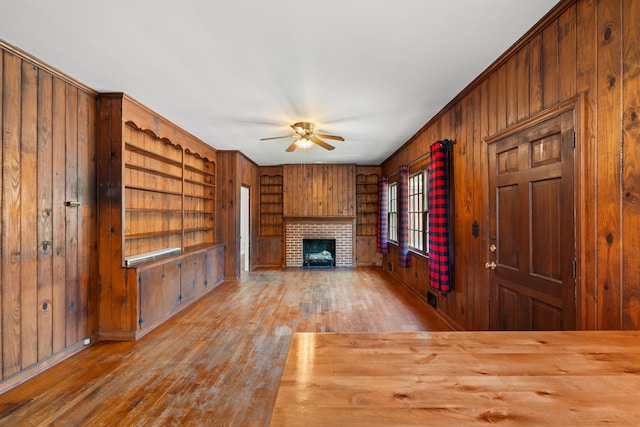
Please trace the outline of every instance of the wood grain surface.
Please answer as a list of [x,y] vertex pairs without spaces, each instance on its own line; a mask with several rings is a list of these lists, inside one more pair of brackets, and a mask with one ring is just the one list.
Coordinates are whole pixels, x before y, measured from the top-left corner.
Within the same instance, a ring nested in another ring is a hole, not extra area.
[[637,397],[640,387],[640,332],[582,331],[578,332],[417,332],[393,333],[294,333],[284,370],[271,422],[271,426],[377,426],[422,425],[455,426],[483,424],[553,426],[568,425],[637,425],[640,413]]
[[226,281],[136,342],[100,342],[0,396],[0,425],[121,426],[268,426],[292,333],[324,331],[363,332],[443,330],[450,329],[429,306],[413,297],[405,288],[390,281],[379,269],[362,268],[343,270],[266,270],[244,274],[239,282]]

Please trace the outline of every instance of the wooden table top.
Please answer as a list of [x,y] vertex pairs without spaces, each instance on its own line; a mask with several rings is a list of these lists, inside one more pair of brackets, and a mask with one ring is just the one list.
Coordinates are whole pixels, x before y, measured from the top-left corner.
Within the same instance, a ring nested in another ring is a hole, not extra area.
[[474,424],[580,426],[602,424],[617,425],[640,425],[640,331],[580,331],[576,332],[442,332],[386,333],[297,333],[293,335],[271,420],[271,426],[437,425],[441,426]]

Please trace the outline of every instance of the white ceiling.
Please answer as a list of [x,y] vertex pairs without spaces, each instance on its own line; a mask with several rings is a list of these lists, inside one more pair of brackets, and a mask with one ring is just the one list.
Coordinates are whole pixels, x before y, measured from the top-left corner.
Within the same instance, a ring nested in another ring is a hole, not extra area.
[[[549,11],[558,0],[324,0],[320,1],[290,0],[55,0],[2,0],[0,19],[0,38],[97,90],[124,92],[218,149],[239,150],[260,165],[307,162],[380,164]],[[260,141],[260,138],[291,134],[289,125],[297,121],[314,121],[317,132],[342,135],[347,141],[329,141],[337,147],[329,152],[319,147],[285,153],[291,139]]]

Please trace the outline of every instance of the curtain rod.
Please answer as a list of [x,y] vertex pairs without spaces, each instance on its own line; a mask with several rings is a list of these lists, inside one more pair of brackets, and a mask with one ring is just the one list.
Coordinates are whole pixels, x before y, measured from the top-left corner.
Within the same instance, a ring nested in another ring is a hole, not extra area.
[[[430,152],[426,152],[410,162],[406,165],[410,168],[413,165],[417,163],[426,157],[430,157]],[[449,151],[453,150],[452,149],[453,141],[448,139],[443,139],[445,140],[435,141],[437,142],[441,142],[445,148]],[[387,176],[387,178],[389,178],[399,173],[399,171],[395,171]]]

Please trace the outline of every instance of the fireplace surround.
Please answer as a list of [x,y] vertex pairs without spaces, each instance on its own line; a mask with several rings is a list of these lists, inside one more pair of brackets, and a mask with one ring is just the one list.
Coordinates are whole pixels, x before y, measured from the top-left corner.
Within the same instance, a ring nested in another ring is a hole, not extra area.
[[328,239],[335,240],[335,253],[333,257],[335,265],[335,267],[353,267],[354,263],[354,227],[355,217],[346,216],[342,217],[284,217],[285,233],[285,267],[303,267],[304,262],[303,257],[303,239]]

